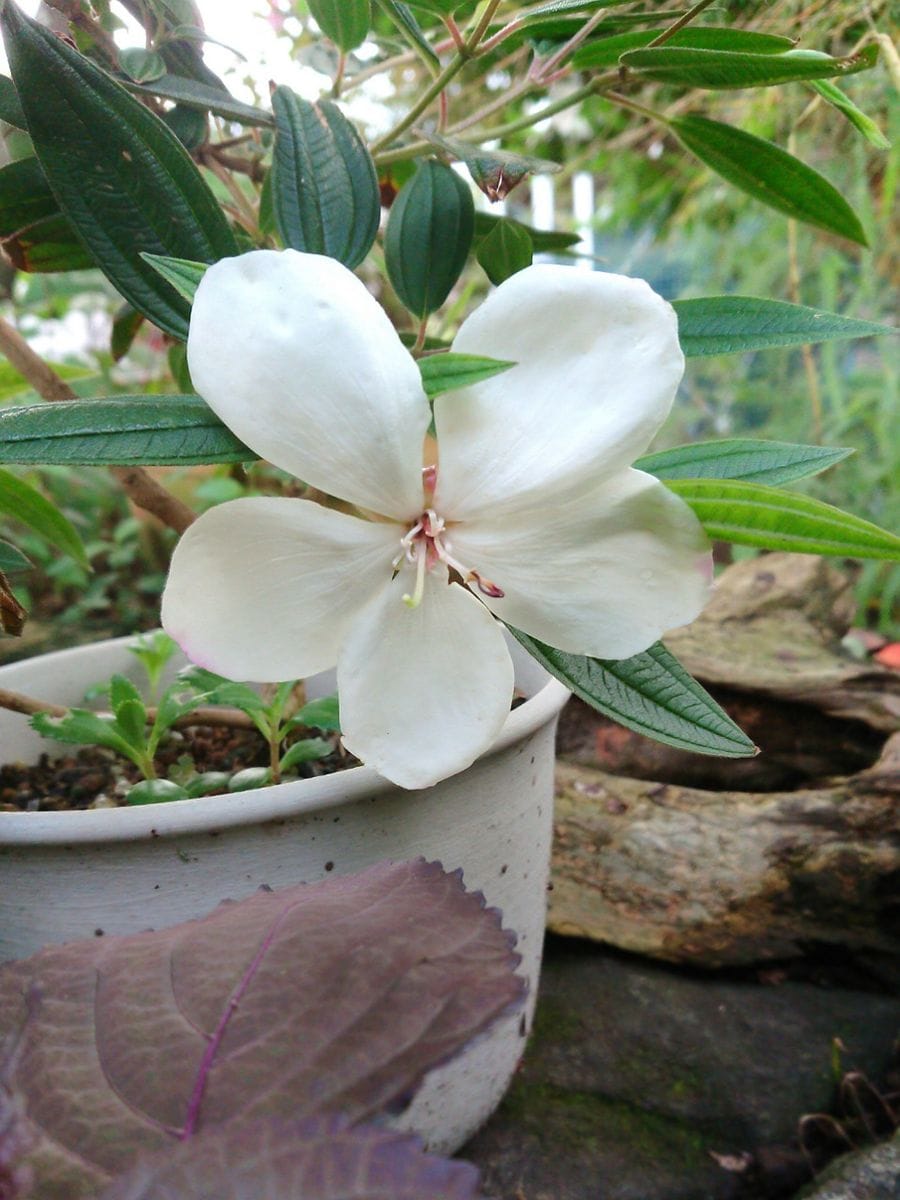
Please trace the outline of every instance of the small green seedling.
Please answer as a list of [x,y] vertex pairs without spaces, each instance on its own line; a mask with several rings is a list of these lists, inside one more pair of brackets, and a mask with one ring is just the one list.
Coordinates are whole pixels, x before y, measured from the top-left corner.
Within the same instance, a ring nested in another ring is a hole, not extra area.
[[206,703],[236,708],[249,717],[269,746],[270,765],[266,768],[246,768],[232,777],[228,786],[229,791],[239,791],[281,781],[284,774],[303,763],[326,757],[333,751],[332,743],[322,738],[300,738],[281,751],[286,738],[294,731],[304,728],[316,728],[324,732],[339,732],[340,726],[338,697],[334,695],[311,701],[292,711],[290,706],[297,685],[295,680],[277,684],[270,697],[265,697],[246,684],[232,681],[200,667],[190,666],[180,674],[181,680],[204,694]]

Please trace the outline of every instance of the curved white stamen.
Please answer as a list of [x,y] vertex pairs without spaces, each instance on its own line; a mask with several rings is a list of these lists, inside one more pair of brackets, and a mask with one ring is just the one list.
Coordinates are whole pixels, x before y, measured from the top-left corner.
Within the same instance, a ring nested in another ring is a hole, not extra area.
[[446,520],[429,507],[420,519],[400,540],[401,550],[395,557],[392,564],[395,571],[404,558],[416,568],[416,584],[412,594],[404,594],[402,600],[410,607],[417,607],[421,602],[424,592],[425,573],[439,561],[459,574],[465,584],[475,584],[481,593],[492,598],[501,598],[505,595],[502,589],[475,570],[467,567],[449,553],[451,546],[450,540],[443,536],[446,528]]
[[416,564],[416,582],[414,592],[410,594],[404,594],[401,599],[410,608],[418,607],[423,599],[426,568],[427,551],[424,545],[418,543],[412,549]]

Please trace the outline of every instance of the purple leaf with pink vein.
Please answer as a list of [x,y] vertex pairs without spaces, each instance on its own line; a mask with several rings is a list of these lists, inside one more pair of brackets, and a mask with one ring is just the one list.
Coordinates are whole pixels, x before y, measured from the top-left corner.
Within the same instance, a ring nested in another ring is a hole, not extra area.
[[298,1124],[271,1119],[210,1131],[144,1161],[104,1192],[100,1200],[210,1200],[259,1200],[263,1197],[295,1200],[479,1200],[478,1173],[473,1166],[423,1154],[417,1138],[368,1127],[351,1127],[343,1117],[314,1117]]
[[27,1106],[29,1149],[23,1162],[35,1174],[34,1196],[44,1200],[85,1200],[132,1166],[139,1151],[169,1150],[194,1133],[269,1117],[298,1119],[322,1113],[343,1113],[354,1123],[406,1102],[426,1072],[455,1053],[523,995],[524,984],[514,973],[513,940],[478,895],[465,893],[459,875],[421,861],[376,866],[363,873],[224,904],[204,919],[159,932],[70,943],[0,968],[0,1042],[24,1025],[28,995],[37,996],[9,1085]]

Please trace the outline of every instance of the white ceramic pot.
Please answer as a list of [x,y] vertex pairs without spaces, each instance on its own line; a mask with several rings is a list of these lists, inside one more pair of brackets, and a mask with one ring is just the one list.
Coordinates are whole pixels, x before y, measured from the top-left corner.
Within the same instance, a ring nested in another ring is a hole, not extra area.
[[[356,871],[382,860],[421,857],[463,870],[466,887],[483,891],[488,905],[501,909],[504,926],[515,931],[531,998],[526,1011],[503,1019],[460,1057],[431,1074],[401,1124],[420,1133],[432,1149],[448,1152],[462,1143],[493,1112],[519,1060],[536,993],[543,934],[552,819],[554,738],[557,716],[569,693],[512,643],[519,687],[529,698],[509,716],[494,747],[465,772],[421,792],[402,791],[363,766],[328,776],[285,783],[228,797],[209,797],[141,807],[53,813],[0,813],[0,960],[25,956],[52,942],[165,927],[206,914],[224,898],[242,898],[264,884],[274,888]],[[138,681],[141,667],[127,649],[130,639],[118,639],[34,658],[0,669],[0,686],[61,704],[81,704],[85,690],[118,671]],[[35,760],[48,746],[20,715],[0,709],[0,762]],[[308,683],[310,696],[333,688],[327,679]]]

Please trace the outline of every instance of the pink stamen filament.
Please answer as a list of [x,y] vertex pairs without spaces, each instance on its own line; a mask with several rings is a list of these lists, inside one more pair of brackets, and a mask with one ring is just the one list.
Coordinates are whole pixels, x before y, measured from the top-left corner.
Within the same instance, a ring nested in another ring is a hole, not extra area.
[[432,569],[437,562],[441,562],[458,573],[466,584],[474,582],[483,595],[493,598],[502,598],[505,593],[499,586],[463,564],[450,554],[452,546],[445,536],[446,521],[437,515],[433,509],[427,509],[421,519],[401,538],[401,551],[392,562],[395,570],[404,558],[416,567],[416,580],[413,592],[404,594],[402,598],[407,607],[416,608],[423,598],[426,571]]

